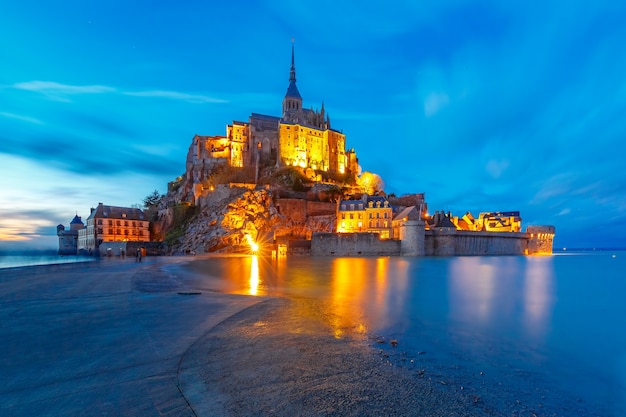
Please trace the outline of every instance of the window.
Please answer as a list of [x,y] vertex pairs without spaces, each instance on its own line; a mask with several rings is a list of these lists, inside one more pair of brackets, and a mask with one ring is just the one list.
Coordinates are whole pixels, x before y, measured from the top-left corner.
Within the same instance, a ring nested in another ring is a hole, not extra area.
[[362,219],[362,213],[358,213],[358,219]]
[[380,218],[380,213],[378,212],[377,211],[376,216],[377,219]]
[[124,226],[128,227],[128,221],[124,221]]
[[384,214],[384,218],[387,219],[388,217],[388,212],[385,212]]
[[120,220],[117,220],[116,223],[117,226],[120,226],[121,224]]
[[372,219],[373,217],[373,213],[369,213],[369,218]]
[[104,224],[103,223],[102,219],[99,219],[97,224],[100,225]]
[[358,228],[361,229],[362,227],[362,223],[360,220],[358,223]]
[[113,225],[113,221],[111,220],[110,219],[108,223],[110,227],[111,226]]
[[361,210],[363,209],[363,205],[361,202],[358,206],[360,211]]
[[344,213],[342,213],[341,216],[342,219],[345,219],[346,218],[346,214]]
[[350,218],[351,220],[354,219],[354,214],[352,213],[350,213]]
[[373,227],[373,223],[370,219],[369,223],[369,227],[372,228]]
[[354,210],[355,205],[354,204],[350,204],[350,210]]

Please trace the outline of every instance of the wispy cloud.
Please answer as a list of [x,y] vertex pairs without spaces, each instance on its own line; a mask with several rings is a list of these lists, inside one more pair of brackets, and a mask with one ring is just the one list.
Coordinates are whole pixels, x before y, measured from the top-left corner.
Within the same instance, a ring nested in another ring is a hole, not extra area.
[[115,88],[102,85],[88,85],[82,86],[63,84],[55,82],[45,81],[36,81],[23,82],[14,84],[13,87],[17,89],[31,91],[40,92],[44,94],[60,94],[64,95],[83,94],[94,94],[114,92]]
[[229,101],[204,95],[192,94],[173,91],[157,90],[149,90],[151,91],[125,92],[123,94],[131,96],[163,98],[186,101],[192,103],[225,103]]
[[69,101],[66,96],[86,94],[93,94],[116,93],[129,96],[153,98],[161,98],[184,101],[197,104],[210,103],[225,103],[229,101],[206,95],[166,90],[124,91],[114,87],[103,85],[72,85],[49,81],[34,81],[16,83],[11,86],[15,89],[36,92],[60,101]]
[[6,112],[0,112],[0,116],[4,117],[18,120],[29,123],[36,124],[40,124],[38,125],[44,124],[41,120],[31,117],[12,113]]

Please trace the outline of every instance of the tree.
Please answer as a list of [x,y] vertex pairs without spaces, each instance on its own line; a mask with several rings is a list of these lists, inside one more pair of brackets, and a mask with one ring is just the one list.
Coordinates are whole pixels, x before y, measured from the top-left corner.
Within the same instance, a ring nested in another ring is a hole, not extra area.
[[357,184],[363,188],[365,192],[369,195],[373,195],[380,191],[384,191],[384,182],[380,176],[374,173],[367,172],[363,172],[360,177],[357,178]]
[[146,208],[150,208],[157,205],[161,200],[163,196],[159,193],[159,191],[155,189],[152,193],[145,197],[143,201],[145,209]]

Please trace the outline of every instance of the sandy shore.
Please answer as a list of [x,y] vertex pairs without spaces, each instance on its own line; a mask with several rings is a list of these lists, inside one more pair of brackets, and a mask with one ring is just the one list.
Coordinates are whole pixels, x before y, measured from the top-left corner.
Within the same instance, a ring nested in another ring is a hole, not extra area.
[[417,376],[388,361],[386,349],[376,349],[377,342],[358,334],[338,339],[332,336],[327,317],[313,299],[271,299],[247,309],[215,327],[186,353],[181,363],[179,378],[183,391],[198,415],[249,416],[253,415],[300,416],[444,416],[499,415],[485,407],[478,398],[446,386],[426,375]]
[[0,363],[4,375],[11,375],[10,381],[0,387],[0,415],[72,415],[247,416],[251,415],[352,416],[442,416],[501,415],[478,397],[420,370],[415,364],[403,366],[401,348],[379,343],[369,335],[348,331],[340,338],[334,337],[330,323],[334,318],[317,300],[302,298],[264,298],[215,293],[193,288],[193,277],[165,271],[162,266],[192,261],[188,258],[149,258],[142,264],[129,260],[114,260],[85,265],[64,265],[0,271],[0,292],[1,296]]

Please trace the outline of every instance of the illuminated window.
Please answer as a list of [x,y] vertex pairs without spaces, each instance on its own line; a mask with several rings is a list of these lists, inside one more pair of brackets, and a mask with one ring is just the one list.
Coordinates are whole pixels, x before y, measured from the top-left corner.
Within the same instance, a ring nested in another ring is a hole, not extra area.
[[362,219],[362,215],[360,212],[358,215],[358,219]]

